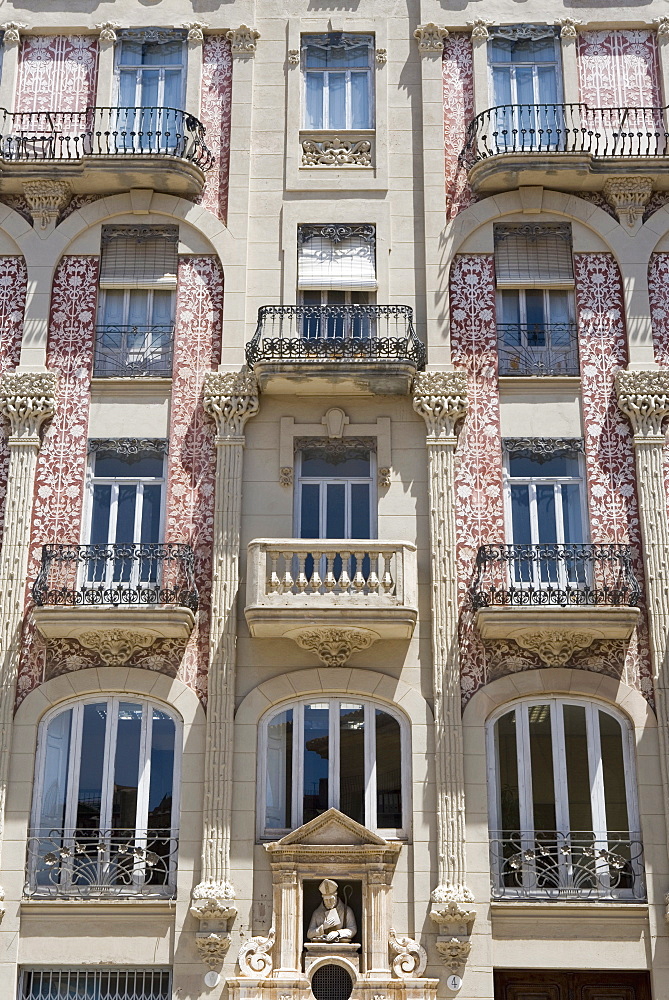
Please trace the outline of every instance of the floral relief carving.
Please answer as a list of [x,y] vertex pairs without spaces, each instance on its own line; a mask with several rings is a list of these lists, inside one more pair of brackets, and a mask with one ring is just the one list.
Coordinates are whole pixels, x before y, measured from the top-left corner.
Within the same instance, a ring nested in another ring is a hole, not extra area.
[[460,613],[460,656],[462,696],[466,702],[486,680],[486,651],[473,625],[473,617],[467,605],[467,596],[474,574],[476,553],[481,544],[504,541],[505,535],[502,482],[502,454],[499,412],[496,317],[493,256],[480,255],[456,255],[451,271],[450,288],[452,360],[456,367],[464,370],[467,376],[467,415],[458,439],[455,476],[457,554]]
[[[49,542],[80,543],[87,448],[87,434],[97,295],[98,257],[64,256],[59,263],[53,280],[46,365],[48,370],[58,375],[58,403],[54,417],[45,433],[37,464],[27,585],[27,606],[29,606],[29,590],[39,568],[42,544]],[[17,689],[18,703],[42,680],[45,661],[46,645],[29,617],[24,627],[23,650]]]
[[437,25],[434,21],[418,26],[413,33],[418,43],[418,48],[421,54],[433,53],[442,51],[444,47],[444,40],[448,38],[449,33],[446,27]]
[[254,56],[257,48],[257,41],[260,37],[260,32],[252,28],[245,24],[241,24],[238,28],[229,30],[226,35],[231,44],[231,49],[232,55],[237,57],[250,56]]
[[109,665],[122,665],[128,662],[136,651],[147,648],[152,644],[154,636],[130,630],[118,629],[103,629],[87,632],[80,635],[79,640],[83,647],[97,652],[102,660]]
[[327,666],[334,667],[343,666],[354,652],[369,648],[378,637],[376,633],[369,630],[354,628],[319,628],[302,630],[292,633],[291,637],[303,649],[315,652],[319,659]]
[[85,111],[87,107],[95,105],[98,67],[98,37],[91,35],[49,35],[25,37],[22,41],[19,58],[19,75],[15,109],[20,112],[47,111],[56,108],[60,111]]
[[207,173],[205,187],[200,203],[223,221],[227,219],[229,155],[231,118],[232,74],[232,59],[230,41],[220,35],[210,35],[205,38],[203,48],[202,82],[200,119],[206,128],[206,141],[214,157],[214,164]]
[[460,155],[465,143],[467,126],[474,115],[473,54],[471,39],[463,33],[454,33],[444,41],[442,70],[443,75],[444,132],[445,146],[446,194],[446,209],[447,219],[453,219],[461,211],[475,200],[467,178],[467,172],[460,160]]
[[657,36],[652,30],[614,30],[605,29],[578,32],[578,53],[580,100],[594,107],[660,107],[662,103],[660,96]]
[[[569,661],[569,667],[573,669],[583,669],[620,679],[625,675],[626,644],[616,640],[595,640],[587,647],[581,650],[575,649]],[[540,668],[546,665],[535,650],[523,649],[514,640],[496,640],[487,647],[487,679],[492,680],[505,675]]]
[[[618,266],[611,254],[575,254],[576,295],[589,513],[591,540],[596,543],[626,543],[632,546],[634,569],[643,591],[644,579],[632,430],[618,407],[615,394],[615,376],[627,363],[627,351],[622,284]],[[640,690],[650,702],[653,697],[646,611],[642,606],[642,615],[627,651],[624,681]]]
[[201,406],[205,374],[218,365],[220,357],[223,298],[223,274],[215,257],[181,257],[179,261],[175,333],[166,510],[166,541],[192,544],[195,560],[195,581],[201,598],[195,627],[186,647],[180,673],[181,679],[196,690],[203,701],[206,696],[206,676],[209,654],[209,631],[216,460],[215,449],[215,427]]
[[[13,370],[19,364],[27,286],[27,269],[23,256],[0,256],[0,375]],[[7,419],[3,417],[0,420],[0,539],[2,535],[9,457],[7,441],[10,428]]]
[[571,630],[544,628],[533,632],[519,632],[514,638],[518,645],[523,649],[536,653],[543,664],[551,667],[564,666],[570,661],[575,651],[589,647],[594,639],[590,633]]
[[302,142],[302,166],[372,166],[372,145],[370,139],[348,139],[334,136],[326,139],[307,139]]
[[[88,649],[75,639],[55,639],[49,641],[44,657],[44,679],[47,680],[63,674],[99,666],[109,665],[111,661],[100,646]],[[145,648],[135,648],[124,662],[130,665],[152,671],[159,672],[174,678],[178,674],[186,645],[182,639],[158,639]]]

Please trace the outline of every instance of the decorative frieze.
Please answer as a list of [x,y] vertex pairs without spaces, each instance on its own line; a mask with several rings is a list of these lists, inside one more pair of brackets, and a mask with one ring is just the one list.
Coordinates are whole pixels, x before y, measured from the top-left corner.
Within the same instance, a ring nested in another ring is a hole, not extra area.
[[167,438],[88,438],[88,449],[89,453],[101,451],[111,451],[123,457],[135,456],[143,452],[150,452],[160,454],[168,454],[169,442]]
[[525,438],[502,438],[503,450],[508,454],[519,455],[523,457],[531,457],[539,462],[546,461],[572,453],[584,454],[585,450],[583,438],[548,438],[529,437]]
[[57,181],[46,179],[25,181],[23,185],[24,194],[27,201],[35,224],[39,226],[38,233],[43,237],[55,227],[60,213],[70,200],[71,190],[69,183],[62,181]]
[[371,630],[354,628],[326,628],[308,629],[291,633],[291,638],[303,649],[314,652],[325,665],[331,667],[343,666],[353,653],[369,648],[379,636]]
[[444,26],[440,26],[433,22],[431,22],[418,26],[414,32],[414,38],[417,38],[419,52],[423,55],[431,53],[443,52],[444,45],[444,41],[449,35],[448,29]]
[[397,935],[393,928],[389,929],[388,941],[390,950],[393,955],[392,964],[393,973],[399,978],[404,980],[421,978],[427,964],[427,955],[424,948],[413,939],[407,936]]
[[187,35],[186,29],[172,28],[165,28],[154,26],[149,26],[142,28],[121,28],[118,32],[119,37],[125,40],[142,44],[170,44],[176,41],[183,41]]
[[334,166],[341,167],[350,166],[367,167],[372,165],[372,144],[369,138],[355,139],[348,139],[334,136],[320,139],[310,138],[302,140],[302,165],[314,167],[323,166]]
[[226,33],[226,38],[230,41],[232,55],[237,57],[254,56],[257,48],[257,41],[260,37],[259,31],[242,23],[238,28],[230,30]]
[[39,431],[43,423],[53,415],[55,406],[55,395],[57,376],[53,373],[14,373],[0,375],[0,412],[9,420],[11,431],[10,444],[29,444],[39,448]]
[[652,193],[653,179],[649,177],[641,177],[628,176],[609,178],[604,185],[603,194],[607,201],[616,212],[619,220],[633,230],[640,227],[643,217],[644,211]]

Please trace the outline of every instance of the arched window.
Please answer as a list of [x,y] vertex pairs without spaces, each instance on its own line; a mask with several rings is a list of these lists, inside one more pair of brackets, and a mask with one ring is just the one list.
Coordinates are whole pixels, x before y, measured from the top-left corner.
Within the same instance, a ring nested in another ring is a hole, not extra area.
[[637,808],[632,733],[628,724],[615,712],[597,703],[568,699],[548,698],[523,702],[494,716],[488,726],[488,751],[493,897],[524,898],[563,896],[590,896],[600,898],[644,898],[642,857]]
[[385,707],[357,698],[324,698],[301,701],[271,712],[260,727],[258,824],[260,837],[277,838],[333,807],[386,837],[405,836],[409,820],[409,746],[408,725],[401,715]]
[[178,815],[178,776],[182,735],[176,718],[164,709],[139,697],[102,695],[58,709],[43,720],[39,735],[31,837],[29,849],[29,891],[33,894],[62,896],[171,895],[175,886]]

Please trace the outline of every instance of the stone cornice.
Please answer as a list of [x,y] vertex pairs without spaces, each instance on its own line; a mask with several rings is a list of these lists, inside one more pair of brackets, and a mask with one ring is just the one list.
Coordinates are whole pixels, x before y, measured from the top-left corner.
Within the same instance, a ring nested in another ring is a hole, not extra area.
[[238,372],[210,372],[205,376],[203,403],[205,411],[216,420],[219,439],[241,439],[246,421],[257,413],[259,408],[258,385],[255,376],[247,371]]
[[618,372],[616,379],[616,389],[619,408],[630,419],[637,444],[642,440],[648,443],[663,444],[665,440],[663,426],[665,419],[669,414],[669,370],[625,371]]
[[425,419],[429,436],[452,441],[455,436],[455,428],[459,421],[465,416],[467,408],[467,377],[464,371],[436,372],[421,372],[414,378],[413,393],[413,409]]
[[53,416],[55,408],[55,394],[57,379],[56,374],[51,372],[37,373],[14,373],[0,375],[0,412],[9,420],[11,427],[10,443],[39,443],[38,433],[43,423]]

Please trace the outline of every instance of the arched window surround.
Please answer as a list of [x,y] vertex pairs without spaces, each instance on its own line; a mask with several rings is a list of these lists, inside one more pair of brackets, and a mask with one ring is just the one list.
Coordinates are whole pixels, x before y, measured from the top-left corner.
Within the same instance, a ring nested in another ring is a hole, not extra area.
[[[340,809],[337,776],[339,763],[339,735],[333,708],[338,705],[357,705],[363,707],[365,714],[364,740],[365,780],[365,813],[363,825],[388,840],[407,840],[410,834],[412,809],[411,794],[411,723],[401,710],[386,702],[343,692],[316,692],[312,694],[276,703],[262,715],[258,723],[258,739],[256,823],[256,837],[259,842],[277,840],[306,821],[302,807],[303,767],[301,750],[303,737],[303,706],[327,704],[331,709],[329,727],[332,749],[328,772],[330,790],[329,805]],[[296,710],[292,757],[293,773],[291,809],[293,820],[289,828],[266,828],[265,823],[268,783],[268,727],[273,719],[291,709]],[[369,723],[374,717],[375,710],[385,713],[398,724],[400,737],[401,793],[402,827],[378,827],[376,821],[376,766],[373,728]]]

